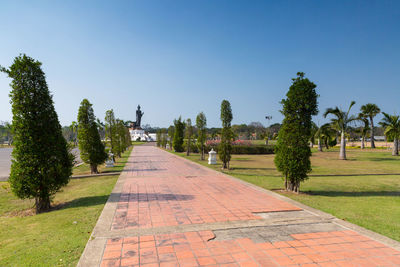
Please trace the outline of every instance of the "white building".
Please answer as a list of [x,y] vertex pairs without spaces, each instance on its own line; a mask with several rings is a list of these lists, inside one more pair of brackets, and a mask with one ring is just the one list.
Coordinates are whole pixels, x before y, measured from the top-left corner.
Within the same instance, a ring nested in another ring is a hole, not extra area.
[[144,130],[140,129],[134,129],[130,128],[129,131],[131,136],[131,140],[134,141],[148,141],[148,142],[152,141],[156,141],[156,134],[146,134]]

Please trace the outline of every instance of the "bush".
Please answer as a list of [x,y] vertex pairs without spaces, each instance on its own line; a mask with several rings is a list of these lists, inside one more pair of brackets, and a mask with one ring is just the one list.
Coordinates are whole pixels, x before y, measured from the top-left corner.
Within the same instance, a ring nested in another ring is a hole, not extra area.
[[[244,145],[233,145],[232,148],[232,154],[274,154],[274,146],[272,145],[250,145],[252,146]],[[218,153],[218,146],[208,145],[207,144],[206,149],[205,149],[207,153],[213,149]]]
[[[198,147],[196,142],[193,139],[191,142],[190,148],[190,152],[193,153],[198,153],[200,152],[199,147]],[[187,139],[185,139],[183,145],[184,151],[187,151]]]

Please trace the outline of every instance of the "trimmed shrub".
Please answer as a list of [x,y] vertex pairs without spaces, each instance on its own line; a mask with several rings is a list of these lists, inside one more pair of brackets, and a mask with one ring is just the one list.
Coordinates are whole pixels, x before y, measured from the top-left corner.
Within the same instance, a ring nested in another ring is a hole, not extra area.
[[[274,154],[274,146],[272,145],[250,145],[252,146],[244,145],[233,145],[232,148],[232,154]],[[207,153],[213,149],[218,153],[218,146],[208,145],[207,145],[205,149]]]

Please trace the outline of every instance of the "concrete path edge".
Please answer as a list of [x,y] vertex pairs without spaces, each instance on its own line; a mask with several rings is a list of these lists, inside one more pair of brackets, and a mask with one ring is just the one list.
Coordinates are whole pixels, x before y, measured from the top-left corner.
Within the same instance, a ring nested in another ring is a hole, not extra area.
[[[222,174],[228,178],[236,181],[251,187],[259,191],[261,191],[269,195],[299,207],[313,214],[315,214],[324,219],[331,219],[334,223],[351,230],[357,231],[357,232],[383,244],[400,251],[400,242],[397,241],[390,238],[357,225],[340,219],[332,215],[317,209],[313,208],[301,203],[287,197],[274,192],[263,188],[229,175],[225,173],[217,171],[211,168],[208,169],[219,174]],[[198,163],[172,153],[166,150],[160,149],[171,154],[176,157],[186,160],[189,164],[193,164],[197,166],[206,167]]]
[[[122,189],[127,177],[126,172],[122,171],[117,181],[115,186],[110,195],[96,224],[88,241],[77,265],[78,267],[87,266],[99,266],[101,262],[102,257],[108,237],[100,235],[104,232],[110,230],[120,195],[121,195]],[[266,189],[257,186],[216,170],[209,168],[209,169],[218,174],[222,174],[228,178],[243,184],[274,197],[299,207],[324,219],[333,221],[336,224],[351,230],[353,230],[374,240],[382,243],[387,246],[400,251],[400,242],[394,240],[380,234],[343,220],[339,219],[332,215],[308,206],[284,196]],[[159,149],[167,153],[168,153],[175,157],[183,160],[195,166],[205,167],[205,166],[169,152],[165,150]],[[127,233],[122,234],[126,235]]]
[[[106,237],[96,237],[96,233],[104,231],[104,230],[111,229],[112,222],[114,215],[122,190],[124,184],[127,177],[126,173],[122,171],[110,195],[96,224],[88,241],[77,265],[78,266],[99,266],[101,262],[102,255],[104,251],[107,239]],[[131,152],[132,153],[134,147]]]

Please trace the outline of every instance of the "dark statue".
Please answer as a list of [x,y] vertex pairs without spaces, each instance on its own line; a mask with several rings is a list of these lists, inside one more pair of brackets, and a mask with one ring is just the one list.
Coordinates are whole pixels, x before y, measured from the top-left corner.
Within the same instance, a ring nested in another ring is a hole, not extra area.
[[141,119],[144,113],[144,111],[143,113],[140,109],[140,105],[138,105],[136,112],[136,120],[133,124],[133,128],[140,128],[141,126]]

